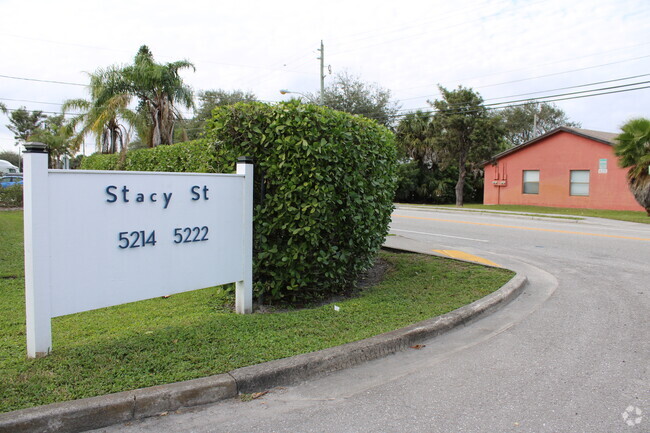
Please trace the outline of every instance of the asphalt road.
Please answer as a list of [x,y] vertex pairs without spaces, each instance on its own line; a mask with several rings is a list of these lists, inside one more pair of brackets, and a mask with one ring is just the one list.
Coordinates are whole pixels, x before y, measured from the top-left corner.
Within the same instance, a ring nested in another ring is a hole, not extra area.
[[519,298],[489,316],[425,343],[422,349],[403,352],[296,386],[275,390],[251,402],[227,401],[196,409],[98,430],[104,432],[491,432],[650,432],[650,225],[591,219],[581,221],[459,211],[428,210],[406,206],[395,209],[388,245],[418,251],[469,258],[474,255],[526,275],[530,282]]

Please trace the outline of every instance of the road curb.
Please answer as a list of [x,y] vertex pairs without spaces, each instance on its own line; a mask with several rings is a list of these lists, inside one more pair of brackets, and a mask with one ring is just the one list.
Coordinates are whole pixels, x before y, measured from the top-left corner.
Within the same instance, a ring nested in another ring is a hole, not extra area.
[[202,405],[234,397],[241,393],[250,393],[268,390],[274,387],[294,384],[397,352],[470,322],[508,303],[521,293],[527,281],[525,276],[518,274],[497,291],[470,304],[443,315],[414,324],[404,328],[359,341],[310,353],[237,369],[228,373],[191,380],[84,399],[58,403],[0,414],[0,432],[14,433],[41,432],[45,433],[56,432],[76,433],[172,412],[178,409]]
[[595,218],[572,215],[560,214],[547,214],[530,212],[510,211],[504,211],[484,209],[464,208],[430,207],[406,206],[402,205],[402,207],[396,208],[394,212],[401,210],[414,211],[428,211],[432,210],[445,213],[467,213],[472,214],[504,216],[519,219],[547,221],[558,222],[564,222],[574,224],[584,223],[588,218]]
[[474,320],[489,312],[506,304],[517,296],[523,289],[527,280],[525,276],[517,275],[500,289],[485,297],[449,313],[396,330],[359,341],[292,357],[241,368],[230,372],[236,382],[240,393],[260,392],[277,386],[294,384],[397,352]]

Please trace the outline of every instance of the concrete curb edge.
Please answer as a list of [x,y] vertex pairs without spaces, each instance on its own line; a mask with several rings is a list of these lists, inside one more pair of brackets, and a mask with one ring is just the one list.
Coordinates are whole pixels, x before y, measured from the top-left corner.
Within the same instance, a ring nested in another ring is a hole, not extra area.
[[221,400],[235,397],[240,393],[249,393],[268,390],[274,387],[294,384],[397,352],[474,320],[505,305],[518,296],[526,285],[527,277],[518,274],[501,288],[489,295],[470,304],[440,316],[417,323],[404,328],[359,341],[314,352],[237,369],[227,373],[186,381],[36,407],[0,414],[0,432],[24,433],[31,432],[60,432],[75,433],[163,414],[180,409],[212,403]]

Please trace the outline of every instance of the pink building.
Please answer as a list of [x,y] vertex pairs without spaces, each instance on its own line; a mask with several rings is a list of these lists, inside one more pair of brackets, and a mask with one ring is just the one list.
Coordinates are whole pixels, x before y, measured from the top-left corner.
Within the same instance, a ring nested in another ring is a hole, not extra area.
[[484,165],[484,204],[505,204],[561,207],[645,211],[637,202],[629,189],[626,176],[628,170],[618,167],[618,160],[613,151],[614,139],[617,134],[566,127],[560,127],[519,146],[498,154]]

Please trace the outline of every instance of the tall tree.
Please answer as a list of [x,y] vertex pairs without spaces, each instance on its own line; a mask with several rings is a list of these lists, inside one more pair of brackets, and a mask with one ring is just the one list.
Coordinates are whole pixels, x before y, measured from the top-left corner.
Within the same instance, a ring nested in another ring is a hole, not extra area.
[[[360,115],[373,119],[387,127],[391,127],[395,122],[395,116],[399,109],[399,105],[391,99],[391,91],[383,88],[376,84],[369,84],[362,81],[357,77],[344,72],[336,75],[332,83],[325,87],[322,100],[323,105],[337,110]],[[306,94],[308,102],[315,104],[320,104],[321,100],[319,93]]]
[[139,100],[138,112],[147,115],[150,132],[148,139],[150,147],[169,144],[173,144],[174,128],[176,121],[182,118],[178,107],[193,108],[193,93],[190,87],[185,84],[180,76],[179,72],[184,69],[195,69],[193,64],[185,60],[164,64],[156,63],[151,52],[147,46],[143,44],[134,59],[134,64],[122,68],[116,76],[116,80],[107,88],[112,95],[121,94],[135,95]]
[[570,121],[564,111],[555,105],[544,102],[533,102],[533,103],[505,108],[499,112],[504,121],[504,124],[507,142],[512,146],[516,146],[520,145],[561,126],[576,127],[581,127],[579,123]]
[[14,166],[19,167],[23,164],[20,163],[21,158],[18,152],[8,150],[6,151],[0,151],[0,160],[3,160],[8,162],[14,165]]
[[19,145],[30,140],[30,136],[42,127],[42,122],[47,116],[40,111],[33,111],[29,112],[25,107],[22,107],[13,111],[9,115],[9,124],[5,126],[13,133],[16,141],[16,145]]
[[[91,132],[95,134],[103,152],[112,152],[126,148],[130,137],[125,122],[135,129],[141,141],[152,147],[162,144],[173,144],[175,123],[182,118],[178,107],[193,108],[193,97],[191,88],[185,84],[178,71],[189,68],[194,69],[193,64],[185,60],[164,64],[156,63],[148,46],[142,45],[135,57],[134,64],[122,67],[113,66],[106,69],[99,69],[95,74],[90,74],[91,82],[89,87],[91,95],[90,101],[80,100],[69,101],[65,108],[78,108],[86,111],[83,115],[72,121],[72,125],[83,125],[75,139],[77,143],[83,135]],[[128,108],[133,98],[137,98],[139,102],[135,111]]]
[[503,129],[501,119],[497,116],[492,116],[484,106],[482,97],[471,89],[460,86],[455,90],[448,90],[442,86],[438,86],[443,99],[428,102],[437,110],[432,119],[432,132],[436,150],[441,162],[446,166],[457,165],[458,169],[458,178],[455,186],[456,206],[464,206],[463,191],[466,177],[468,172],[478,169],[478,165],[503,148]]
[[106,89],[115,78],[119,71],[114,68],[103,69],[99,68],[95,73],[89,74],[90,80],[89,88],[90,100],[79,99],[69,100],[64,103],[63,108],[64,112],[70,109],[79,110],[83,112],[69,120],[68,126],[73,129],[78,130],[71,141],[74,149],[78,150],[85,137],[90,134],[94,134],[97,144],[97,149],[103,153],[116,153],[126,149],[130,138],[129,125],[136,122],[137,114],[128,108],[132,98],[130,94],[122,93],[114,94]]
[[396,141],[401,152],[410,159],[416,161],[422,165],[430,167],[436,162],[436,155],[431,128],[431,113],[419,110],[405,115],[399,123],[396,129]]
[[221,89],[203,91],[198,94],[199,106],[193,118],[185,122],[188,139],[194,139],[199,138],[204,131],[206,122],[212,117],[212,112],[214,108],[220,106],[233,105],[239,102],[252,102],[257,101],[257,97],[251,92],[245,92],[241,90],[237,90],[229,91]]
[[46,117],[43,121],[42,125],[31,137],[32,140],[46,144],[49,156],[49,166],[55,168],[61,160],[61,157],[65,155],[70,156],[71,152],[71,139],[73,132],[65,123],[65,119],[63,114]]
[[636,200],[646,211],[650,217],[650,120],[646,118],[639,118],[628,121],[622,128],[622,132],[615,140],[614,152],[619,158],[619,165],[625,168],[629,168],[628,175],[628,182],[631,190]]

